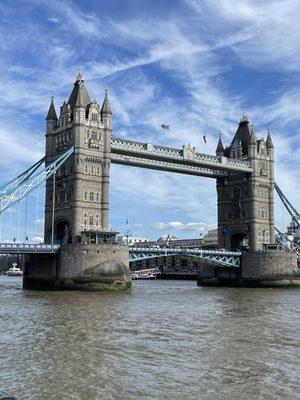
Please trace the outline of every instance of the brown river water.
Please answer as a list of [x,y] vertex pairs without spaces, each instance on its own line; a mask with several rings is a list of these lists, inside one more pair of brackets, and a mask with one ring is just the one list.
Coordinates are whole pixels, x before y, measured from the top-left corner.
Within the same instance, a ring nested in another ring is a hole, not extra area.
[[44,292],[22,291],[22,278],[0,276],[0,391],[14,396],[19,400],[31,399],[64,400],[127,400],[159,399],[166,400],[187,399],[214,400],[253,400],[300,399],[300,289],[199,288],[194,281],[134,281],[132,291],[125,293]]

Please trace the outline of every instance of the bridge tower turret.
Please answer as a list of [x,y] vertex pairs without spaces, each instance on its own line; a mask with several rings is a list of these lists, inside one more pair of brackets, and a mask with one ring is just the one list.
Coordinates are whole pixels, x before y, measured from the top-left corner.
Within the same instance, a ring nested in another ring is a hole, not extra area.
[[260,250],[264,244],[270,243],[274,243],[275,239],[274,234],[274,147],[272,141],[270,131],[266,142],[264,139],[257,140],[253,128],[246,115],[242,115],[238,128],[230,146],[224,150],[225,156],[239,160],[249,160],[253,172],[249,174],[234,173],[227,177],[217,179],[218,211],[218,224],[219,248],[233,249],[248,247],[254,251]]
[[58,120],[54,104],[54,98],[55,97],[51,96],[51,100],[48,112],[46,118],[46,147],[45,152],[50,155],[53,145],[52,143],[53,139],[53,133],[57,127]]
[[[55,179],[51,178],[47,180],[46,189],[45,222],[45,242],[52,242],[52,219],[54,215],[54,242],[75,243],[82,241],[82,237],[89,232],[102,234],[108,231],[109,185],[110,154],[112,123],[112,115],[108,97],[108,93],[106,89],[102,109],[95,100],[92,101],[86,88],[82,74],[79,71],[68,101],[64,102],[60,109],[59,119],[54,120],[56,115],[52,99],[47,119],[46,134],[46,155],[48,164],[52,162],[69,148],[74,145],[74,153],[60,169],[56,174]],[[53,184],[55,180],[55,201],[53,214]]]

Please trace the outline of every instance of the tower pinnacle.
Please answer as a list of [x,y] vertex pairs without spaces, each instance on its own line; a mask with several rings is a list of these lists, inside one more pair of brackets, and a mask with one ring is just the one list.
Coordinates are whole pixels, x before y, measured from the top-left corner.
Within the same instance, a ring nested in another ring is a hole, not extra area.
[[104,100],[102,106],[101,111],[101,115],[112,115],[111,107],[110,104],[108,96],[108,87],[106,87],[105,90]]
[[51,100],[50,105],[46,119],[46,121],[56,121],[58,120],[54,104],[54,98],[55,97],[51,96]]
[[89,103],[90,105],[91,101],[91,100],[86,88],[84,84],[83,74],[79,71],[76,78],[72,92],[69,98],[68,103],[72,109],[76,106],[86,108]]
[[268,133],[267,137],[266,144],[268,148],[274,148],[273,142],[271,136],[271,131],[272,130],[268,129]]
[[84,82],[83,76],[81,72],[79,70],[76,78],[76,81],[74,82],[82,83],[80,82]]
[[219,139],[216,151],[216,154],[219,156],[224,155],[224,148],[222,140],[222,136],[220,132],[219,134]]

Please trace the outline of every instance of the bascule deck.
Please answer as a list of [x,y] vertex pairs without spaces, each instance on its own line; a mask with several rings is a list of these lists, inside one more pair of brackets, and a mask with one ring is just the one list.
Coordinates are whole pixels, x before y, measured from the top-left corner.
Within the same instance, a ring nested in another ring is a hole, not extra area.
[[0,244],[0,254],[49,254],[56,253],[60,252],[60,245],[54,244],[38,244],[16,243],[9,243],[3,244],[4,243]]

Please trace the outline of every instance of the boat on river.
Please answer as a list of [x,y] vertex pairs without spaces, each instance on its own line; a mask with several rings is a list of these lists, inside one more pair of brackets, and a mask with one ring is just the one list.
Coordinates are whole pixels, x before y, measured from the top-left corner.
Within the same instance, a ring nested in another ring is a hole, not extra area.
[[16,263],[13,263],[12,267],[8,269],[8,270],[6,274],[8,276],[23,276],[23,271],[19,268],[18,268]]
[[156,279],[156,275],[155,274],[145,273],[139,273],[141,274],[136,273],[132,273],[132,280],[137,280]]

